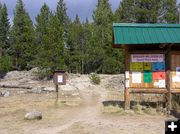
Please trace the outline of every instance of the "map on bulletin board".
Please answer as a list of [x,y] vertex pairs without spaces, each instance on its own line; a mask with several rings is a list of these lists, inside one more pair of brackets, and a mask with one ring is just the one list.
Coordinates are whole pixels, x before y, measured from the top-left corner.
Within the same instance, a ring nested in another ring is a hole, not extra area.
[[150,71],[144,71],[144,83],[152,83],[152,72]]
[[152,63],[148,62],[145,62],[144,65],[144,69],[145,71],[149,71],[152,70]]
[[165,69],[165,63],[163,62],[154,62],[156,63],[152,63],[152,70],[155,71],[164,71]]
[[133,71],[143,71],[143,63],[139,62],[140,63],[136,62],[131,62],[130,65],[130,70]]
[[165,72],[153,72],[152,76],[153,74],[153,80],[165,80],[166,79],[166,75]]

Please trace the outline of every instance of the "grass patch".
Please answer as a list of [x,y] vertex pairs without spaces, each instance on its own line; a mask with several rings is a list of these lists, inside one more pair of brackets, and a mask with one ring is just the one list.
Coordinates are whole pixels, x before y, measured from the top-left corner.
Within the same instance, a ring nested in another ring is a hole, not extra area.
[[124,109],[118,106],[119,105],[112,106],[114,105],[109,105],[107,106],[103,106],[102,109],[102,113],[120,113],[124,112]]
[[90,78],[91,82],[96,85],[99,85],[101,83],[101,79],[99,75],[95,73],[94,73],[92,74],[91,74],[89,78]]

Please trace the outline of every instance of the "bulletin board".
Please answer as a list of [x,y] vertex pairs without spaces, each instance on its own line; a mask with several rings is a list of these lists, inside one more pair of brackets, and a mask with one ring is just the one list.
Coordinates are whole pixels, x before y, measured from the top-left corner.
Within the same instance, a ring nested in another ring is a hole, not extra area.
[[175,89],[180,89],[180,54],[172,54],[171,57],[171,76],[172,88]]
[[163,54],[131,54],[130,57],[130,61],[129,80],[129,86],[132,88],[166,88],[166,78],[165,67],[166,69],[165,62],[165,55]]

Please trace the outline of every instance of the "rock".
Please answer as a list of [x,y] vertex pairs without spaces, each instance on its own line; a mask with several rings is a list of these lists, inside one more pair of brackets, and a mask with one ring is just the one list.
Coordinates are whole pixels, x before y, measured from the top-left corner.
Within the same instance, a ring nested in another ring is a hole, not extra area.
[[23,118],[26,120],[41,120],[42,118],[42,113],[38,111],[34,110],[31,112],[26,113],[25,117]]
[[130,115],[134,115],[136,113],[132,110],[125,110],[125,113]]
[[43,91],[47,91],[51,92],[56,90],[55,87],[43,87]]
[[5,91],[4,95],[2,96],[7,97],[11,96],[10,95],[10,92],[9,91]]
[[79,96],[81,94],[77,93],[73,93],[72,96]]
[[0,92],[0,96],[3,97],[9,97],[10,96],[10,92],[8,91],[2,91],[4,92]]
[[33,93],[35,93],[39,94],[43,91],[42,90],[41,88],[34,88],[30,91]]
[[3,97],[3,95],[0,90],[0,97]]
[[59,90],[66,91],[77,91],[79,89],[73,85],[67,84],[68,85],[63,85],[59,87]]
[[28,92],[26,91],[19,91],[16,93],[21,94],[26,94]]

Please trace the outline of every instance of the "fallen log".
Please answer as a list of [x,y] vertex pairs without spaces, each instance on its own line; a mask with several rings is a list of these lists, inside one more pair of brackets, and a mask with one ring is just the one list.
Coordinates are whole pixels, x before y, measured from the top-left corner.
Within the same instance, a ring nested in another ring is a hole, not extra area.
[[28,89],[32,89],[32,87],[28,86],[24,86],[12,85],[0,85],[1,88],[17,88]]

